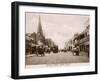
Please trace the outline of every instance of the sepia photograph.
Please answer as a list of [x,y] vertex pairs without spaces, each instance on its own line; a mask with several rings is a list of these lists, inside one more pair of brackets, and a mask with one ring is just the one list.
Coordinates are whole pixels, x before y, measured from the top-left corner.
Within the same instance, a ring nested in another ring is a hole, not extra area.
[[22,2],[13,2],[12,5],[12,48],[11,63],[12,67],[11,72],[11,77],[15,79],[35,78],[52,77],[80,75],[97,74],[97,56],[97,44],[97,7],[93,6],[74,5],[54,4],[42,3]]
[[89,34],[90,28],[90,17],[89,15],[79,14],[61,14],[39,13],[29,12],[25,12],[25,28],[26,26],[25,33],[25,65],[27,68],[27,65],[43,65],[41,64],[50,65],[64,64],[79,63],[89,63],[90,55],[90,32]]

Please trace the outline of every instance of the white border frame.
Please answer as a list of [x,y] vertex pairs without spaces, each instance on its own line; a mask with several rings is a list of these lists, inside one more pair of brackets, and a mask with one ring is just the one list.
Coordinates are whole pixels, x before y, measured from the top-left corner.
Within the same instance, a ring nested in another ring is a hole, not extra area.
[[[94,35],[95,29],[95,10],[81,9],[64,8],[60,8],[48,7],[50,8],[46,7],[28,6],[21,6],[23,5],[19,6],[19,74],[20,76],[27,75],[33,75],[48,74],[67,73],[82,72],[96,71],[95,70],[95,39],[94,41],[95,37],[95,33]],[[83,66],[73,66],[73,64],[72,64],[69,66],[63,66],[51,67],[53,68],[49,67],[45,67],[45,65],[40,66],[42,65],[38,66],[43,68],[35,68],[31,69],[33,68],[26,69],[25,66],[25,12],[36,12],[51,13],[60,13],[64,14],[62,13],[67,14],[83,14],[90,15],[90,62],[89,64],[85,63],[81,65]]]

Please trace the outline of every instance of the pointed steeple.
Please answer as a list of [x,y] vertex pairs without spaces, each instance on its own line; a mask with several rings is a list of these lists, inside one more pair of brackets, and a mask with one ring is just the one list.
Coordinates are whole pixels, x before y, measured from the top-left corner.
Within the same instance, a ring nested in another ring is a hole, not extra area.
[[42,28],[40,16],[39,17],[38,28],[37,33],[41,33],[39,34],[43,35],[43,31]]
[[40,43],[45,44],[45,37],[44,37],[42,28],[40,16],[39,17],[38,27],[37,34],[37,39],[38,45]]

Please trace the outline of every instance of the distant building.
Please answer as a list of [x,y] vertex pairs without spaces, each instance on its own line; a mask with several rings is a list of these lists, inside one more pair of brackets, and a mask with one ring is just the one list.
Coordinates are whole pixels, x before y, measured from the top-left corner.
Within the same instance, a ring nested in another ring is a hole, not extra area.
[[30,33],[26,33],[28,34],[25,34],[25,50],[26,54],[29,54],[30,53],[31,43],[31,37],[30,39],[31,34]]
[[37,43],[36,39],[37,35],[34,31],[31,35],[32,41],[33,39],[33,44],[37,44]]
[[65,43],[65,49],[69,51],[71,51],[73,47],[73,40],[71,38],[69,41]]
[[53,47],[55,45],[53,41],[49,38],[45,39],[46,46],[51,47]]

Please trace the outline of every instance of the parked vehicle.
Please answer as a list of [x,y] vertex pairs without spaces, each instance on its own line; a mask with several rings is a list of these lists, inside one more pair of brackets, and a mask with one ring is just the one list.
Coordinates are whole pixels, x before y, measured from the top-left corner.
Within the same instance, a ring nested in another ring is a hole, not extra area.
[[41,46],[37,46],[37,51],[36,55],[39,56],[37,55],[45,56],[44,49],[44,47],[40,45]]
[[79,48],[77,47],[73,47],[73,51],[72,49],[73,55],[75,55],[79,56]]
[[45,50],[44,51],[45,53],[49,53],[50,55],[51,51],[51,48],[47,46],[44,47]]
[[59,49],[58,51],[58,46],[53,46],[55,47],[51,47],[53,48],[51,49],[53,53],[58,53]]

